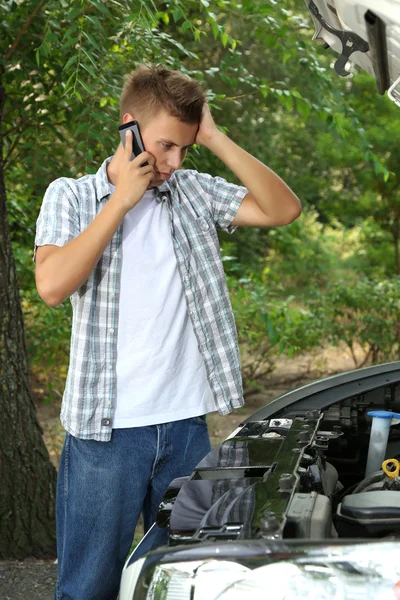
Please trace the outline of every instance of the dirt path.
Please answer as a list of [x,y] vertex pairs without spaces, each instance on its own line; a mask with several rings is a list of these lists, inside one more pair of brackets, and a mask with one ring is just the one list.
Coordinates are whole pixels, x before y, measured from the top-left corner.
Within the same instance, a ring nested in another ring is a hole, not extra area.
[[[208,425],[212,446],[214,447],[223,440],[246,418],[266,403],[287,391],[302,384],[333,373],[354,369],[354,364],[349,353],[342,349],[329,348],[314,355],[306,355],[290,360],[280,360],[276,370],[266,383],[265,390],[261,393],[252,395],[246,399],[246,406],[222,418],[216,412],[208,416]],[[0,600],[53,600],[55,582],[57,575],[57,565],[52,561],[27,560],[23,562],[0,562]],[[59,405],[38,405],[37,410],[38,418],[44,432],[44,437],[53,463],[57,468],[65,433],[59,422]]]

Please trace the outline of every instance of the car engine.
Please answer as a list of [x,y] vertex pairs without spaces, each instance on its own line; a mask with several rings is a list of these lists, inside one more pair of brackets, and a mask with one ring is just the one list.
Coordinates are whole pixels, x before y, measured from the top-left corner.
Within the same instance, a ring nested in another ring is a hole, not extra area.
[[[320,540],[344,538],[382,538],[395,539],[400,537],[400,476],[379,470],[366,475],[366,466],[371,434],[371,418],[368,414],[369,406],[362,398],[353,398],[335,404],[324,410],[310,410],[301,416],[274,418],[247,423],[207,456],[197,467],[190,477],[174,481],[158,511],[157,525],[169,528],[169,545],[174,545],[210,541],[261,539],[280,540],[291,539]],[[400,425],[392,424],[385,455],[395,461],[400,452]]]

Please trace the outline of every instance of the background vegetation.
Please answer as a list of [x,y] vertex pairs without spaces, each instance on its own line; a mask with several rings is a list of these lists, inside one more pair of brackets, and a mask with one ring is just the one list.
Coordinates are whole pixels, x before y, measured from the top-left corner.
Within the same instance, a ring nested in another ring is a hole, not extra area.
[[[348,78],[340,79],[333,71],[334,54],[311,41],[313,28],[303,0],[191,0],[166,2],[153,0],[0,0],[0,285],[0,377],[0,405],[7,416],[5,426],[15,433],[3,439],[0,456],[7,457],[5,469],[17,471],[19,458],[13,439],[21,428],[11,407],[31,405],[31,393],[24,377],[26,349],[37,404],[59,406],[67,373],[71,312],[69,301],[56,309],[47,307],[36,294],[32,256],[36,221],[46,186],[60,175],[75,177],[95,172],[105,157],[113,153],[118,144],[118,102],[124,75],[141,62],[162,63],[199,79],[206,89],[216,122],[239,144],[275,170],[295,191],[303,203],[303,215],[290,226],[272,229],[240,229],[233,237],[221,233],[221,245],[241,347],[246,396],[264,389],[266,377],[275,371],[278,360],[290,362],[300,353],[319,353],[328,344],[347,348],[357,366],[399,358],[400,206],[398,173],[400,110],[376,93],[374,80],[353,67]],[[47,553],[53,542],[31,542],[31,532],[16,543],[10,528],[9,545],[0,546],[0,557]],[[234,180],[223,164],[204,148],[194,148],[185,165]],[[0,513],[23,514],[14,505],[15,495],[11,477]],[[26,467],[26,472],[41,473],[48,457],[43,453],[40,463]],[[33,456],[35,445],[26,438],[24,447],[28,463]],[[53,507],[54,477],[47,496],[48,506]],[[27,346],[23,344],[20,298]],[[34,506],[32,497],[26,492],[26,508]],[[27,428],[34,423],[34,413],[26,417]],[[55,522],[50,517],[48,529],[52,537]]]
[[[400,153],[398,135],[400,112],[390,101],[377,95],[373,79],[354,70],[348,80],[339,79],[332,71],[333,55],[311,42],[311,23],[302,2],[204,2],[130,3],[130,18],[122,18],[123,2],[61,2],[59,9],[43,10],[28,64],[11,63],[6,72],[9,102],[3,131],[10,228],[19,280],[31,368],[49,402],[60,400],[67,368],[71,310],[68,302],[54,310],[44,305],[35,291],[32,261],[35,222],[47,183],[61,175],[77,176],[97,169],[99,163],[117,146],[118,100],[123,74],[142,61],[162,62],[200,79],[208,91],[216,120],[236,142],[267,163],[290,184],[302,200],[304,211],[300,219],[288,227],[269,230],[241,230],[233,237],[221,235],[221,242],[241,344],[246,392],[262,389],[264,377],[274,369],[277,356],[309,351],[323,344],[344,342],[352,352],[358,343],[364,350],[364,360],[355,360],[355,365],[398,358],[400,209],[397,163]],[[187,160],[187,165],[232,179],[223,164],[205,150],[197,147]],[[24,3],[3,3],[8,23],[22,10]]]

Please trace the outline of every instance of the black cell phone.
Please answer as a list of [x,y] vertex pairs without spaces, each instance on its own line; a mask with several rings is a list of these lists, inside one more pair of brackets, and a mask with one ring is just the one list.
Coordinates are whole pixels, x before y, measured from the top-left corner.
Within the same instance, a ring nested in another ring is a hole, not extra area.
[[[132,153],[131,160],[132,160],[141,153],[145,151],[144,144],[141,135],[139,126],[137,121],[134,120],[120,126],[119,127],[119,131],[121,140],[124,148],[125,148],[126,134],[127,130],[132,130]],[[142,165],[143,166],[147,165],[147,162]]]

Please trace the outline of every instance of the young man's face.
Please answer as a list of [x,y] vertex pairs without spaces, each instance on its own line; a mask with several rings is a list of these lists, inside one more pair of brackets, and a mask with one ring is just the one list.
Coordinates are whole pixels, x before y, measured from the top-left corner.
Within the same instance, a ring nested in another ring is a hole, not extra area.
[[170,177],[174,171],[180,168],[189,147],[194,144],[198,128],[198,124],[191,124],[183,123],[163,110],[154,117],[143,126],[139,124],[145,149],[155,157],[156,161],[155,167],[156,171],[149,188],[159,185]]

